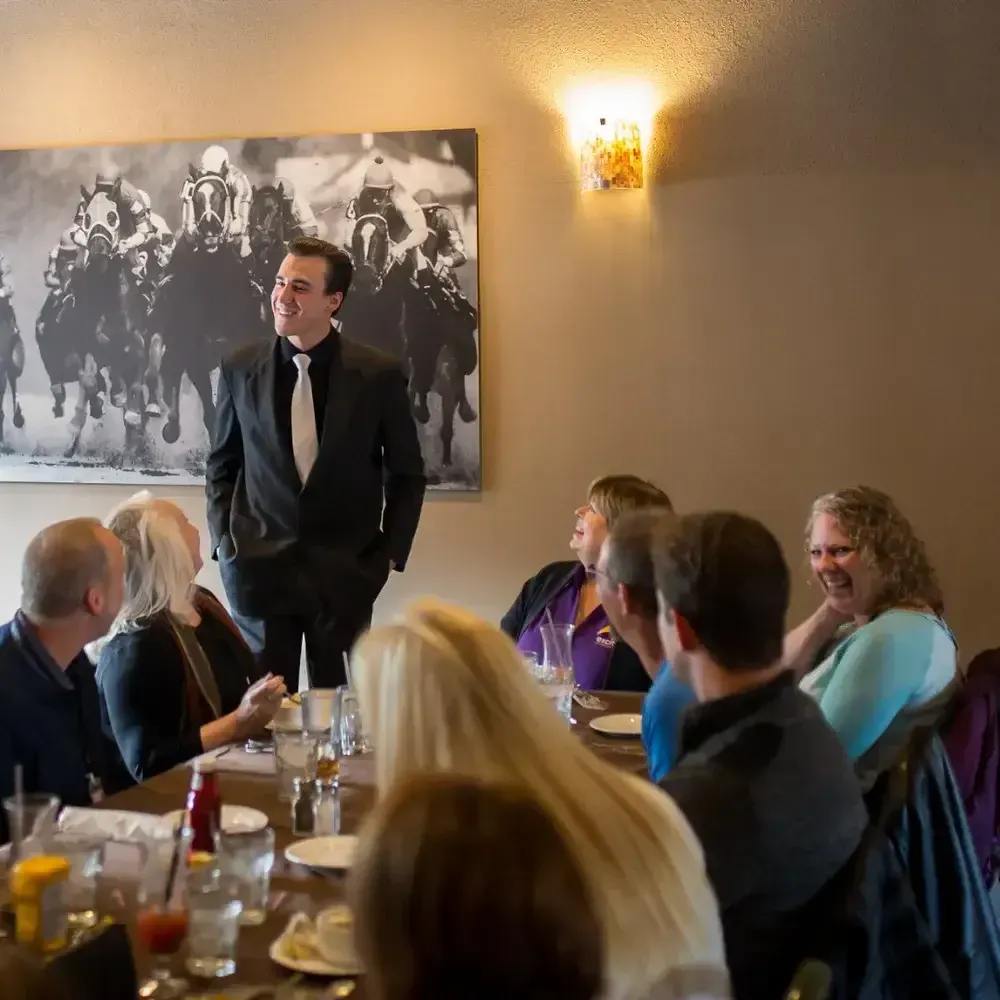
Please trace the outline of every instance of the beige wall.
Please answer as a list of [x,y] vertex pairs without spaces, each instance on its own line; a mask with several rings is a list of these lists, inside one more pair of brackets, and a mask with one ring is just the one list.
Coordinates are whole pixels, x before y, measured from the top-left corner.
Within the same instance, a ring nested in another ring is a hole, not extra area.
[[[995,0],[872,3],[607,0],[515,0],[502,4],[470,0],[243,0],[116,0],[22,0],[0,5],[0,144],[9,147],[145,139],[461,126],[480,129],[484,412],[487,489],[479,500],[428,503],[410,570],[391,584],[379,607],[383,614],[411,594],[432,592],[498,615],[521,580],[542,561],[562,554],[581,489],[596,471],[631,470],[657,478],[682,506],[739,506],[772,524],[798,563],[799,531],[808,503],[818,491],[863,480],[891,491],[923,530],[943,575],[952,618],[967,652],[1000,638],[994,623],[997,501],[996,449],[1000,234],[1000,87],[993,61],[1000,22]],[[559,101],[572,79],[625,71],[653,82],[660,98],[652,184],[641,194],[578,195]],[[28,536],[48,521],[72,513],[103,514],[125,490],[0,484],[0,614],[12,612],[18,600],[18,560]],[[177,497],[202,521],[203,498],[192,490]],[[797,614],[814,599],[803,584],[796,598]]]

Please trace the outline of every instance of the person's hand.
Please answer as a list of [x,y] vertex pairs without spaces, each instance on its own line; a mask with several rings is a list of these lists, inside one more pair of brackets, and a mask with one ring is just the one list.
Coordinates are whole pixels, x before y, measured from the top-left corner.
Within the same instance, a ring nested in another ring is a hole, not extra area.
[[820,606],[818,613],[825,624],[829,625],[835,629],[850,622],[854,621],[854,615],[837,607],[828,597]]
[[841,626],[853,622],[854,616],[837,608],[827,597],[815,613],[815,621],[822,634],[832,638]]
[[238,722],[242,732],[254,732],[264,726],[273,719],[281,705],[283,699],[288,692],[282,677],[277,677],[269,673],[248,688],[236,712]]

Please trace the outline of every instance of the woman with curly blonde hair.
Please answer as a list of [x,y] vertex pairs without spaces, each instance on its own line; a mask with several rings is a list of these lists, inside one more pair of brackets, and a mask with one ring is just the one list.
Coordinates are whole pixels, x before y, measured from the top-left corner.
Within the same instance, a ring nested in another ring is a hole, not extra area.
[[880,772],[891,763],[915,726],[934,721],[949,699],[957,677],[957,641],[943,619],[944,605],[941,590],[924,546],[910,523],[887,494],[864,485],[821,496],[814,502],[805,532],[812,570],[826,597],[821,607],[786,638],[786,662],[804,674],[800,687],[815,697],[854,760],[863,785],[868,789]]
[[674,801],[654,785],[603,762],[572,733],[533,680],[513,641],[494,626],[466,611],[435,601],[415,604],[396,623],[373,629],[358,642],[352,662],[363,715],[376,747],[376,786],[381,797],[409,776],[436,772],[516,784],[536,798],[552,817],[572,850],[598,908],[604,941],[605,997],[611,1000],[674,999],[692,996],[729,997],[729,985],[717,902],[706,873],[701,845]]

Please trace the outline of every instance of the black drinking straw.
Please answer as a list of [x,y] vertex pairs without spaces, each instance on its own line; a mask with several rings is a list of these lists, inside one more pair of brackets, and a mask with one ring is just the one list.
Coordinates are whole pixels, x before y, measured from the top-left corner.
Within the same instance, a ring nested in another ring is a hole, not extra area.
[[182,824],[178,823],[174,831],[174,844],[166,886],[164,902],[164,908],[169,908],[169,903],[171,896],[179,865],[179,852],[180,848]]

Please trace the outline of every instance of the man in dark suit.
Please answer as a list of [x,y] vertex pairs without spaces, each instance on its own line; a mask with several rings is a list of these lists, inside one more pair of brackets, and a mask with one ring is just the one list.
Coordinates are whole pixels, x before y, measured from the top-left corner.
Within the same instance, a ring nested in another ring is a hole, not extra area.
[[296,691],[303,636],[311,686],[328,687],[344,682],[343,654],[370,622],[373,604],[392,570],[404,570],[419,520],[426,478],[405,375],[397,359],[342,337],[335,317],[351,284],[352,264],[347,253],[313,236],[291,241],[271,295],[277,339],[249,345],[223,361],[220,372],[215,433],[206,473],[208,516],[212,548],[236,620],[264,670],[284,677],[289,690]]

